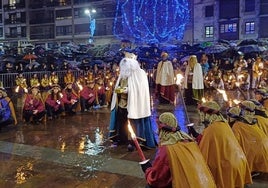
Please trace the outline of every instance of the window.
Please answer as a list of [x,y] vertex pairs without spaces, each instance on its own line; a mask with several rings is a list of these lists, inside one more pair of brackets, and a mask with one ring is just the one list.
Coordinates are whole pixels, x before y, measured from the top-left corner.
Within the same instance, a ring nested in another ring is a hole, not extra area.
[[205,17],[213,17],[214,15],[214,6],[212,5],[210,6],[206,6],[205,9]]
[[57,20],[68,19],[72,18],[72,10],[70,9],[63,9],[65,10],[60,10],[56,11],[56,18]]
[[0,31],[0,37],[3,37],[3,28],[1,26]]
[[245,25],[245,33],[247,34],[251,34],[255,32],[255,23],[253,22],[246,22]]
[[221,24],[220,27],[220,33],[233,33],[237,32],[237,24],[235,23],[231,23],[227,24]]
[[72,33],[72,26],[70,25],[66,26],[60,26],[56,27],[56,36],[71,35]]
[[255,11],[255,0],[245,0],[245,12],[250,12]]
[[205,29],[205,36],[206,38],[210,38],[213,37],[214,33],[214,29],[213,26],[206,26]]

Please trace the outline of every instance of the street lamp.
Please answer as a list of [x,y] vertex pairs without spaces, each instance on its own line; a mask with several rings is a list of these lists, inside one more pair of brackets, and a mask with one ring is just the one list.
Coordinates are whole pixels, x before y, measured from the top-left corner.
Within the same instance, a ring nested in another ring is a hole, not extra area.
[[89,42],[90,44],[93,43],[93,38],[95,30],[96,25],[95,24],[96,20],[94,19],[92,19],[92,13],[96,13],[96,10],[94,9],[86,9],[85,11],[85,15],[86,13],[89,17],[89,25],[90,33]]

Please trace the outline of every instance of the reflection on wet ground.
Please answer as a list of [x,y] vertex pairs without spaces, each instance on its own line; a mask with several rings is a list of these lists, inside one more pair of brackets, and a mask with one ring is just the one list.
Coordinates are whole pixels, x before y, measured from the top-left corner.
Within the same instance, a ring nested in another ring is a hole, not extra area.
[[[0,187],[25,187],[30,188],[53,187],[57,188],[66,187],[85,187],[94,188],[99,187],[134,188],[145,187],[146,183],[144,179],[144,175],[138,163],[139,159],[137,152],[127,152],[127,145],[122,145],[115,148],[110,148],[110,143],[107,139],[110,116],[110,111],[107,107],[99,110],[94,110],[73,116],[62,118],[37,125],[28,125],[20,124],[17,128],[11,127],[6,127],[0,135]],[[198,122],[199,114],[194,106],[187,106],[189,120],[185,114],[185,108],[180,98],[180,93],[178,93],[176,106],[165,104],[158,105],[156,100],[152,96],[152,120],[154,132],[157,133],[156,125],[154,120],[156,116],[166,111],[173,112],[176,116],[182,129],[186,131],[186,124],[192,121],[201,132],[202,128]],[[268,178],[264,175],[253,182],[255,183],[249,187],[268,187]],[[156,150],[144,150],[145,157],[153,160]],[[219,100],[223,99],[219,96]],[[155,136],[157,140],[157,134]]]

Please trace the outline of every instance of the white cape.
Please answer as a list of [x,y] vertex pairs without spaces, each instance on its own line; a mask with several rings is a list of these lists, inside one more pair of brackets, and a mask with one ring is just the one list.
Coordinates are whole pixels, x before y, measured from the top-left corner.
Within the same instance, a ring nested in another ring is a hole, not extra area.
[[[128,94],[128,100],[127,104],[128,118],[133,119],[138,119],[147,117],[151,115],[150,102],[150,97],[148,80],[147,75],[144,70],[140,69],[131,72],[130,76],[128,78],[128,90],[127,88]],[[117,102],[117,95],[114,91],[113,94],[111,105],[111,109],[112,111],[115,107]],[[119,84],[121,77],[120,75],[116,83],[115,88],[117,88]]]

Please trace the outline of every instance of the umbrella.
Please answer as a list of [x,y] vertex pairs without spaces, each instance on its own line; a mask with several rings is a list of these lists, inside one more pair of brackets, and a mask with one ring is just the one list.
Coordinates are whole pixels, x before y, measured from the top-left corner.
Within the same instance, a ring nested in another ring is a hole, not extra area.
[[258,43],[259,42],[253,39],[246,39],[242,41],[236,46],[239,46],[252,45],[257,45]]
[[9,62],[14,63],[16,59],[15,58],[10,56],[11,57],[7,57],[2,60],[5,62]]
[[223,52],[228,49],[228,47],[221,45],[217,44],[217,45],[210,46],[205,49],[205,53],[208,54],[218,54]]
[[33,54],[28,54],[23,57],[24,60],[28,60],[37,59],[37,56]]
[[257,53],[260,53],[265,51],[266,50],[267,50],[265,47],[256,45],[244,45],[246,46],[242,46],[238,47],[238,51],[239,51],[245,54],[250,53],[255,53],[253,52]]
[[186,56],[180,59],[180,62],[183,62],[188,61],[190,56],[188,56],[190,55]]

